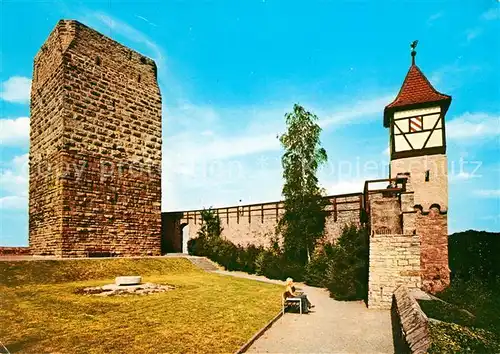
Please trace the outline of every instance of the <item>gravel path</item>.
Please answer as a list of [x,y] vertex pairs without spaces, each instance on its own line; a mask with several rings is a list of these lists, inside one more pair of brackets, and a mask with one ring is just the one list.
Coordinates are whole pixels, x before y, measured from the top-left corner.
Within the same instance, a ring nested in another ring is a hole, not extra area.
[[[247,353],[394,353],[392,337],[390,311],[367,309],[363,302],[348,302],[336,301],[330,298],[327,290],[308,286],[301,284],[296,285],[306,293],[315,307],[310,313],[301,315],[287,312],[248,349]],[[282,282],[244,273],[234,272],[216,271],[216,273],[281,284]]]

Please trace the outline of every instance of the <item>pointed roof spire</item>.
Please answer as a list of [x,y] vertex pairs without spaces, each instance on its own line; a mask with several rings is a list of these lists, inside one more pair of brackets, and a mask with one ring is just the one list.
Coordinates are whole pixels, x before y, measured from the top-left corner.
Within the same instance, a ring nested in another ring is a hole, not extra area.
[[415,65],[416,50],[415,50],[418,43],[418,40],[413,41],[410,45],[410,46],[412,49],[411,53],[412,59],[412,65]]
[[411,43],[412,52],[411,50],[412,63],[407,74],[400,90],[394,101],[385,107],[384,114],[384,126],[389,127],[389,113],[399,107],[424,105],[425,104],[442,102],[448,105],[451,101],[451,96],[443,94],[437,91],[431,84],[415,63],[415,59],[416,53],[415,48],[418,42],[417,40]]

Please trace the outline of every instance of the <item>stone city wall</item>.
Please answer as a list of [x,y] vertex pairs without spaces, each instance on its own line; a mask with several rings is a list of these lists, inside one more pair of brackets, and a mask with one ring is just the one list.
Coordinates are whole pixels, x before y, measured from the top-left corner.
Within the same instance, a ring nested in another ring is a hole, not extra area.
[[[213,208],[214,212],[219,216],[223,229],[222,236],[235,244],[239,244],[243,246],[250,244],[268,246],[270,240],[270,236],[274,234],[279,218],[284,214],[283,201],[277,202],[218,208]],[[328,215],[325,225],[325,239],[332,242],[339,237],[344,225],[352,223],[356,225],[360,225],[360,215],[362,204],[362,193],[324,197],[331,201],[327,207]],[[168,251],[180,253],[188,240],[182,240],[182,229],[185,225],[189,225],[189,238],[194,238],[201,227],[202,221],[200,210],[192,211],[173,212],[163,213],[163,243],[171,247]]]

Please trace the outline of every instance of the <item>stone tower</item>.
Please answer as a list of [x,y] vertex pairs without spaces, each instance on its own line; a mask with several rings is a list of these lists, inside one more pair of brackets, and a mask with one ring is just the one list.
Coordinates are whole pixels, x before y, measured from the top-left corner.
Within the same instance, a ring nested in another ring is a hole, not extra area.
[[35,57],[31,93],[29,219],[29,241],[33,254],[63,257],[156,255],[160,255],[161,195],[161,98],[154,61],[73,20],[60,20]]
[[395,100],[384,108],[384,126],[390,129],[390,178],[406,176],[408,180],[406,187],[408,192],[413,192],[413,201],[417,214],[415,220],[415,232],[420,237],[421,251],[421,265],[422,287],[428,291],[434,292],[444,289],[449,283],[447,214],[448,206],[448,181],[445,128],[445,116],[451,102],[451,96],[440,93],[434,88],[415,63],[416,52],[413,46],[412,55],[412,63],[401,88]]

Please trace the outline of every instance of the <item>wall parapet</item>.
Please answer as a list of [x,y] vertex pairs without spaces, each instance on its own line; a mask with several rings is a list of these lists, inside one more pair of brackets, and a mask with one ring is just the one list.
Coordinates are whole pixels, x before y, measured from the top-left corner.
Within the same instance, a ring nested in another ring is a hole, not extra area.
[[32,255],[32,252],[30,248],[21,246],[17,247],[11,247],[4,246],[0,247],[0,256],[27,256]]
[[[250,244],[266,246],[270,240],[269,236],[275,233],[275,228],[284,211],[284,201],[277,201],[252,204],[211,208],[215,214],[219,216],[223,230],[222,236],[234,243],[244,246]],[[333,241],[339,237],[344,225],[353,223],[360,226],[360,216],[363,209],[363,193],[358,193],[323,196],[329,203],[325,209],[327,216],[325,223],[325,240]],[[164,252],[182,252],[186,245],[186,240],[181,240],[184,236],[181,230],[189,224],[189,238],[194,238],[202,223],[201,213],[203,209],[196,210],[162,212],[162,243]]]
[[394,291],[391,312],[394,328],[395,342],[398,352],[406,352],[414,354],[426,353],[431,344],[429,330],[428,319],[416,300],[405,286],[400,286]]

